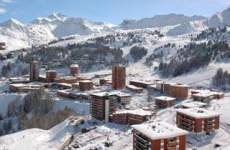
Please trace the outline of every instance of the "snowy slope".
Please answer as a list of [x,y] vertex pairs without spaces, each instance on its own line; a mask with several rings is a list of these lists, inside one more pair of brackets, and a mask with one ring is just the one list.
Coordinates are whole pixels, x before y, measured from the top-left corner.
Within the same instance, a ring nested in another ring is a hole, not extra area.
[[226,26],[230,26],[230,7],[226,9],[221,12],[219,12],[215,14],[210,18],[208,19],[207,23],[209,27],[222,27],[228,25]]
[[45,43],[46,43],[51,40],[55,38],[54,37],[48,28],[44,26],[32,24],[26,25],[14,19],[11,19],[1,24],[0,25],[0,41],[6,42],[7,44],[7,48],[8,50],[12,50],[16,49],[25,48],[34,45],[39,45]]
[[140,29],[156,27],[172,26],[175,25],[187,23],[193,21],[200,20],[204,20],[205,18],[206,17],[198,16],[191,16],[191,17],[183,15],[175,14],[170,14],[166,15],[157,15],[151,18],[145,18],[138,20],[125,20],[120,24],[120,28],[125,29]]
[[0,24],[0,41],[7,42],[7,49],[10,50],[18,49],[32,46],[33,45],[37,45],[46,44],[51,41],[68,36],[81,36],[98,35],[106,33],[111,32],[122,30],[147,29],[145,28],[160,28],[171,27],[167,35],[174,36],[186,34],[204,30],[208,27],[216,27],[226,25],[230,25],[230,8],[214,15],[208,19],[204,17],[200,16],[187,16],[179,14],[157,15],[151,18],[145,18],[138,20],[124,20],[120,25],[116,26],[108,23],[96,22],[88,20],[83,18],[77,17],[70,17],[57,13],[55,13],[47,17],[39,17],[28,24],[24,24],[14,19],[9,20],[4,23]]
[[23,150],[27,150],[25,149],[32,150],[48,150],[46,149],[52,150],[56,150],[60,148],[61,148],[62,144],[70,137],[72,132],[73,132],[73,128],[70,124],[69,126],[69,121],[68,119],[54,127],[49,130],[34,129],[30,129],[19,132],[1,137],[0,140],[0,150],[6,150],[4,149],[15,150],[19,150],[17,149]]
[[19,21],[15,19],[11,19],[1,24],[0,25],[0,41],[8,43],[7,44],[7,48],[8,50],[12,50],[24,48],[29,47],[33,45],[39,45],[46,44],[51,41],[58,38],[75,34],[78,35],[87,35],[95,33],[107,32],[112,30],[113,25],[109,24],[102,23],[89,21],[85,19],[81,18],[68,17],[61,14],[59,14],[55,13],[47,17],[40,17],[27,24],[24,24]]

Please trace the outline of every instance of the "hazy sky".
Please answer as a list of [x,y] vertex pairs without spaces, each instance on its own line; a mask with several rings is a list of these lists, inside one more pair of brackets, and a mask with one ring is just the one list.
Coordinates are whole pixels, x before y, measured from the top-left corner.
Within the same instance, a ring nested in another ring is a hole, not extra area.
[[28,22],[39,16],[45,16],[49,15],[54,12],[58,12],[69,16],[82,17],[95,21],[99,21],[110,22],[114,24],[118,24],[124,19],[137,19],[145,17],[151,17],[157,14],[182,13],[188,15],[198,15],[209,16],[230,6],[230,0],[0,0],[0,22],[7,20],[10,18],[15,18],[23,22]]

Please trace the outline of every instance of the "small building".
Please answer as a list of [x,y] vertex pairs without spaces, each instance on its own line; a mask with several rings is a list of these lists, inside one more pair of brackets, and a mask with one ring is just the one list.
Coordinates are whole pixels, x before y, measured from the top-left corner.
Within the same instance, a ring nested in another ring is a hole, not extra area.
[[10,84],[10,87],[9,88],[11,92],[16,92],[25,93],[35,91],[41,90],[45,89],[44,85],[40,84],[25,84],[19,83],[17,84]]
[[132,98],[133,97],[129,94],[122,92],[118,91],[120,92],[114,92],[114,94],[117,98],[117,102],[122,104],[125,105],[129,104]]
[[198,101],[207,103],[214,99],[214,97],[213,93],[209,92],[200,92],[202,93],[198,93],[192,94],[192,97],[194,101]]
[[80,70],[79,65],[75,64],[72,64],[70,67],[70,75],[75,76],[79,76],[80,74]]
[[148,86],[153,84],[154,83],[143,81],[133,81],[135,80],[129,82],[130,86],[131,85],[137,86],[135,87],[147,88]]
[[79,80],[79,85],[80,91],[88,91],[93,89],[93,82],[90,80],[81,80],[80,82]]
[[149,123],[137,125],[133,125],[133,150],[186,150],[186,137],[187,131],[181,129],[168,123],[164,122],[152,122],[154,123]]
[[58,90],[57,92],[57,96],[65,98],[67,98],[75,100],[85,100],[83,101],[87,100],[90,100],[90,95],[86,93],[82,92],[80,92],[69,90]]
[[153,114],[151,111],[147,111],[142,109],[137,109],[135,110],[125,110],[117,111],[110,116],[111,120],[111,122],[113,122],[119,124],[127,124],[131,125],[136,124],[140,124],[148,120]]
[[207,106],[207,104],[202,102],[196,101],[191,101],[193,102],[188,102],[181,104],[183,108],[203,108]]
[[158,108],[165,108],[174,106],[176,102],[176,99],[171,97],[163,96],[158,96],[160,97],[155,97],[155,103]]
[[91,94],[91,114],[93,118],[103,121],[108,122],[109,120],[109,116],[113,114],[116,110],[117,106],[117,98],[113,95],[107,92],[99,92],[101,93],[97,93]]
[[194,101],[198,101],[207,103],[214,99],[219,99],[224,98],[224,93],[220,92],[216,92],[207,90],[193,90],[191,91],[192,97],[194,100]]
[[79,89],[79,82],[77,83],[73,83],[72,86],[73,89]]
[[55,83],[49,84],[49,88],[57,89],[61,90],[70,89],[72,88],[72,85],[71,84],[63,83],[59,83],[53,82]]
[[69,95],[69,98],[77,100],[85,100],[83,101],[87,100],[91,100],[89,99],[91,98],[89,94],[84,92],[79,92],[71,91]]
[[220,99],[224,98],[224,93],[220,92],[212,92],[214,97],[214,99]]
[[131,91],[137,93],[142,93],[143,92],[143,88],[132,85],[127,85],[126,88]]
[[113,89],[121,89],[125,88],[126,84],[126,68],[124,66],[116,65],[114,67],[113,65],[112,72],[112,85]]
[[6,43],[4,42],[0,42],[0,50],[5,50],[6,48]]
[[59,77],[55,79],[55,82],[64,83],[72,84],[77,82],[78,81],[77,77],[71,76],[67,76],[63,77]]
[[70,93],[69,90],[58,90],[57,92],[57,96],[67,98],[69,98]]
[[38,61],[32,61],[30,64],[30,81],[38,81],[39,79],[39,77],[40,65]]
[[186,130],[192,132],[196,133],[200,133],[204,132],[207,133],[215,131],[217,129],[219,129],[219,122],[220,114],[214,111],[210,111],[202,108],[190,108],[188,109],[178,109],[177,112],[176,122],[178,127]]
[[100,86],[107,85],[112,85],[112,81],[107,79],[100,79],[99,82]]
[[47,70],[46,73],[46,81],[49,82],[54,82],[57,77],[57,73],[56,70]]
[[158,91],[163,92],[163,89],[164,81],[158,80],[159,81],[155,81],[155,87]]
[[187,85],[179,84],[164,84],[165,87],[164,88],[163,92],[167,95],[171,97],[178,98],[176,99],[184,100],[188,98],[189,92],[189,87]]

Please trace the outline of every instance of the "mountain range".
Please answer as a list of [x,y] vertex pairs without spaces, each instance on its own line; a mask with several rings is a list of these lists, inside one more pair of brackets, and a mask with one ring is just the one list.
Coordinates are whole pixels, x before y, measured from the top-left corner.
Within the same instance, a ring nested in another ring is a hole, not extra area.
[[25,24],[15,19],[11,19],[5,22],[0,24],[0,41],[6,42],[9,49],[17,49],[27,47],[34,45],[38,45],[47,43],[53,40],[64,37],[74,35],[86,35],[103,33],[108,32],[113,32],[117,30],[130,30],[150,28],[159,28],[170,27],[170,30],[166,34],[169,36],[176,36],[193,32],[201,31],[209,27],[215,27],[230,26],[230,8],[228,8],[223,11],[215,14],[209,18],[201,16],[187,16],[179,14],[157,15],[151,18],[145,18],[138,20],[124,20],[121,24],[117,25],[113,25],[108,23],[98,22],[91,21],[83,18],[77,17],[70,17],[57,13],[55,13],[47,17],[40,17],[34,20],[27,24]]

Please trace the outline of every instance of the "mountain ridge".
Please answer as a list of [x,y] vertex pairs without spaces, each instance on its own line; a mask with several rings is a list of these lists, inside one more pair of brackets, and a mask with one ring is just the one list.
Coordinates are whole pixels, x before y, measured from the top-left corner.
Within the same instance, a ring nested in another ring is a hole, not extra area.
[[58,13],[54,13],[46,17],[39,17],[35,19],[28,23],[23,23],[15,19],[10,19],[6,22],[0,23],[0,41],[6,42],[8,46],[8,49],[17,49],[29,47],[33,45],[38,45],[45,44],[56,39],[59,39],[67,36],[78,35],[80,36],[85,35],[97,34],[109,32],[113,32],[117,30],[130,30],[151,28],[160,27],[166,27],[170,26],[172,29],[168,31],[166,35],[171,36],[175,36],[195,32],[199,32],[209,27],[221,27],[225,25],[230,25],[230,7],[220,12],[215,14],[209,18],[204,17],[196,15],[192,16],[186,16],[182,14],[177,14],[173,13],[165,15],[157,15],[153,17],[136,20],[124,20],[121,24],[117,25],[113,25],[108,23],[92,21],[84,18],[78,17],[69,17],[65,15]]

